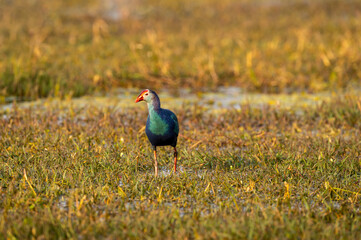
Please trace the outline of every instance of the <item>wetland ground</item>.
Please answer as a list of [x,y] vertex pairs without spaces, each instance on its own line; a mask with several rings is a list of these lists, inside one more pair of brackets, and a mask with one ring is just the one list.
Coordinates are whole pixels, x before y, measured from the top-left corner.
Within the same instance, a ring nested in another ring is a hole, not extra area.
[[[3,110],[1,115],[0,144],[1,212],[0,225],[2,234],[8,238],[87,238],[225,239],[243,238],[254,239],[289,238],[294,239],[359,238],[361,225],[360,198],[361,150],[361,100],[359,96],[345,94],[312,104],[287,101],[285,105],[270,103],[259,104],[239,103],[239,107],[217,108],[204,97],[197,96],[187,101],[175,98],[163,104],[176,112],[180,122],[181,135],[179,139],[180,167],[178,174],[170,174],[172,159],[170,148],[160,148],[160,178],[153,177],[153,160],[150,146],[144,132],[147,110],[145,105],[136,105],[131,97],[127,99],[91,98],[60,100],[54,99],[16,105]],[[206,104],[196,104],[204,99]],[[160,94],[166,99],[167,94]]]
[[[90,0],[47,1],[43,0],[13,0],[0,2],[0,239],[361,239],[361,233],[361,93],[361,1],[318,0],[314,1],[234,0],[155,1],[151,0]],[[166,147],[159,150],[160,177],[154,178],[152,152],[144,131],[147,114],[146,105],[133,103],[142,88],[152,88],[160,94],[162,105],[176,113],[180,122],[179,151],[179,173],[171,174],[172,150]]]

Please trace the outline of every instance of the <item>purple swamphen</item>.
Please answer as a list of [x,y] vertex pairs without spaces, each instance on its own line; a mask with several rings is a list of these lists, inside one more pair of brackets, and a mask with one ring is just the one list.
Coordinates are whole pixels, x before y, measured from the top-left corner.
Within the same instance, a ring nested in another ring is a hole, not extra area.
[[177,118],[175,114],[169,110],[161,108],[159,98],[157,94],[152,90],[146,89],[140,93],[135,102],[145,101],[147,102],[149,114],[147,119],[145,131],[154,151],[155,167],[155,176],[158,176],[158,168],[156,148],[158,146],[164,146],[171,145],[174,149],[174,172],[176,172],[177,164],[177,151],[176,149],[177,139],[179,132],[179,127]]

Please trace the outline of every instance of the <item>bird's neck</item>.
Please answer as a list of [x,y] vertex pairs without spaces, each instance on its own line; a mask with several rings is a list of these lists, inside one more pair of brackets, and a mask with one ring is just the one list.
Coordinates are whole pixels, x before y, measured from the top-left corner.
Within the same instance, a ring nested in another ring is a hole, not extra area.
[[147,103],[148,107],[149,114],[152,115],[154,113],[159,111],[160,109],[160,102],[158,98],[155,99],[154,98],[152,102],[149,102]]

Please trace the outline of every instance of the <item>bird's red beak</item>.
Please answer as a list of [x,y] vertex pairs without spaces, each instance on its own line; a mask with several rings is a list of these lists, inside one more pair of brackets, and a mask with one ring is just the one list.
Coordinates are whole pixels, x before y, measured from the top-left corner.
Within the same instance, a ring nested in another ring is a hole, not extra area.
[[142,94],[140,95],[139,95],[135,101],[135,103],[139,102],[144,100],[144,98]]
[[139,102],[144,100],[144,96],[143,96],[147,91],[148,90],[143,90],[145,91],[142,91],[135,101],[135,103]]

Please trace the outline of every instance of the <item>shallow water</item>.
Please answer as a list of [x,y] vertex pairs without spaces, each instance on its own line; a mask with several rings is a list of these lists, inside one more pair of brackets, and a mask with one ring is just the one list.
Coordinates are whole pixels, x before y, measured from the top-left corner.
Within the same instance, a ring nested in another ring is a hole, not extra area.
[[[247,93],[240,88],[232,87],[220,87],[217,92],[208,91],[200,93],[194,93],[186,89],[181,89],[178,95],[172,95],[169,91],[163,90],[159,95],[163,107],[171,109],[179,107],[185,104],[195,104],[206,108],[211,111],[218,111],[224,109],[240,109],[242,105],[247,104],[252,107],[258,108],[269,105],[275,106],[288,109],[292,108],[297,114],[303,114],[302,108],[316,106],[324,102],[328,102],[332,99],[347,96],[361,96],[361,90],[356,90],[345,92],[328,92],[313,94],[304,93],[284,94],[273,94]],[[42,108],[47,105],[63,107],[66,106],[72,106],[77,108],[94,107],[108,107],[120,110],[138,107],[145,107],[144,104],[135,103],[135,99],[141,91],[140,89],[117,89],[114,94],[107,96],[87,96],[68,100],[50,99],[42,99],[34,101],[16,103],[16,107],[25,108]],[[0,105],[0,111],[6,112],[12,110],[15,106],[13,102],[10,104]]]

